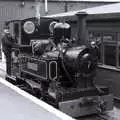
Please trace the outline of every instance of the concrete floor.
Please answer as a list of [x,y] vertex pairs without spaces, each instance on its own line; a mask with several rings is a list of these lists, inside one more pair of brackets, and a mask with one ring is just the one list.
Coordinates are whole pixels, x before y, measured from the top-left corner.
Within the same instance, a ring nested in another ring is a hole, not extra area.
[[20,95],[14,91],[4,85],[0,83],[0,120],[61,120],[59,119],[54,115],[45,110],[39,106],[28,99]]
[[4,61],[3,63],[0,59],[0,76],[1,78],[5,78],[6,72],[6,65]]
[[1,78],[5,78],[6,73],[2,70],[0,70],[0,76]]

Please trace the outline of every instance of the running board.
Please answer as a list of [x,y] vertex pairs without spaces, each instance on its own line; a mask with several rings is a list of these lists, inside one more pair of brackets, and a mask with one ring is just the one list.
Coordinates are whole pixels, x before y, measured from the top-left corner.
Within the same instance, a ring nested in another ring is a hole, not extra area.
[[7,81],[15,85],[16,83],[16,77],[15,76],[11,76],[7,74],[5,78]]
[[16,77],[15,76],[11,76],[7,74],[6,76],[6,80],[7,78],[12,80],[15,81],[16,81]]
[[29,86],[33,89],[40,89],[41,88],[40,84],[37,83],[31,80],[25,79],[27,80],[25,80],[28,85],[31,85]]

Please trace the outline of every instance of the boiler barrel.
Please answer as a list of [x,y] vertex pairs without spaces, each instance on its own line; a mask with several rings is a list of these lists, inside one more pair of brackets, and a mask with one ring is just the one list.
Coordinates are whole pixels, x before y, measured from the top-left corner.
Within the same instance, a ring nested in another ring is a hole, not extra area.
[[66,66],[69,72],[69,69],[73,74],[73,72],[76,73],[74,72],[87,73],[91,73],[96,67],[96,62],[89,50],[86,46],[81,46],[77,47],[74,47],[67,50],[64,56],[64,63]]

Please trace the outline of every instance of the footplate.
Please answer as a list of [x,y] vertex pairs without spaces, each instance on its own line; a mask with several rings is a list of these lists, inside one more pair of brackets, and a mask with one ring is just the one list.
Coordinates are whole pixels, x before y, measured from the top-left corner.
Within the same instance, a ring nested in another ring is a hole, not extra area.
[[108,95],[100,96],[83,97],[82,97],[78,99],[68,101],[60,102],[59,103],[59,109],[65,113],[73,117],[78,117],[87,115],[94,114],[100,112],[111,110],[112,110],[113,106],[113,98],[111,94]]

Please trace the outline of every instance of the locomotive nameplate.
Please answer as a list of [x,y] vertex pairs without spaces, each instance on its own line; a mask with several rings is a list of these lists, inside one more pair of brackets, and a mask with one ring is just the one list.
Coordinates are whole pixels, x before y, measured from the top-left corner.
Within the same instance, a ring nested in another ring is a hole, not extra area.
[[38,79],[40,78],[42,80],[48,80],[46,81],[52,80],[56,80],[58,75],[57,74],[57,61],[53,60],[49,59],[51,60],[46,60],[38,58],[32,56],[28,56],[28,55],[26,56],[24,55],[19,57],[20,61],[20,69],[22,74],[21,74],[23,78],[23,73],[25,77],[26,76],[32,76],[30,77],[31,79],[33,75],[35,79],[36,78]]
[[23,56],[19,59],[21,59],[21,71],[23,71],[25,73],[32,74],[32,75],[37,77],[40,78],[44,79],[45,80],[46,79],[47,81],[47,74],[48,76],[47,69],[47,62],[46,61],[37,59],[32,57],[27,56]]
[[27,68],[35,71],[38,71],[38,65],[34,63],[28,62],[27,63]]

